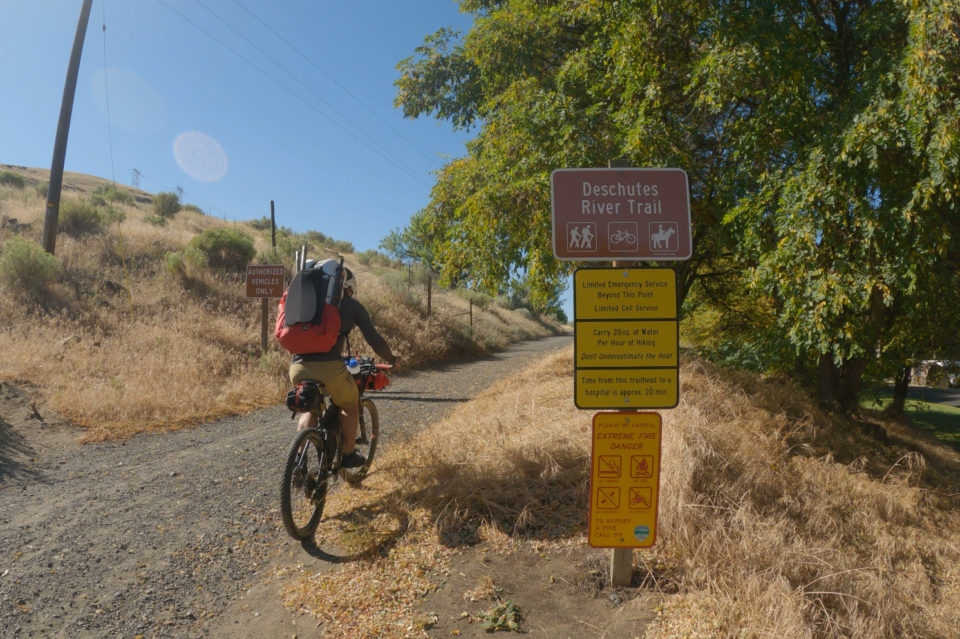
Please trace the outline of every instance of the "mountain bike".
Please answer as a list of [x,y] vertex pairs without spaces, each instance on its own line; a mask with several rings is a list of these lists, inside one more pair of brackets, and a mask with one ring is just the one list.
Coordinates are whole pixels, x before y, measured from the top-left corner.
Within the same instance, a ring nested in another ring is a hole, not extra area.
[[302,381],[288,395],[287,404],[295,415],[300,412],[313,412],[319,417],[317,426],[299,431],[289,448],[283,472],[280,495],[282,520],[288,533],[297,540],[306,540],[313,536],[320,521],[328,491],[339,477],[352,484],[360,482],[367,474],[376,452],[379,436],[379,422],[377,409],[373,401],[362,396],[365,390],[380,390],[390,383],[385,371],[392,366],[385,364],[376,364],[371,357],[359,357],[346,362],[356,382],[360,393],[359,408],[359,422],[355,449],[367,459],[364,465],[356,468],[342,468],[343,448],[340,424],[340,409],[332,400],[321,383],[311,380]]

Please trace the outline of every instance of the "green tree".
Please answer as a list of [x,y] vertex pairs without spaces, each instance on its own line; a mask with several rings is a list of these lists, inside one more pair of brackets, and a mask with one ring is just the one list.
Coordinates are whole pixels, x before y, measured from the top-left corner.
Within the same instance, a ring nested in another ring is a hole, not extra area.
[[[958,101],[957,60],[958,6],[931,2],[810,2],[772,3],[764,11],[743,4],[717,24],[714,42],[694,80],[704,98],[720,110],[738,102],[754,106],[732,118],[728,126],[747,132],[787,130],[793,143],[783,146],[764,173],[752,172],[739,205],[726,218],[742,237],[740,259],[749,266],[753,283],[773,297],[779,326],[799,354],[817,366],[818,394],[822,402],[852,411],[857,405],[863,374],[882,352],[882,347],[903,316],[920,319],[908,309],[935,293],[918,273],[948,267],[947,244],[957,225],[949,220],[959,179],[956,166]],[[784,67],[782,52],[788,44],[798,55]],[[934,72],[917,59],[935,57]]]
[[581,1],[547,3],[525,0],[507,3],[461,2],[462,9],[476,12],[475,27],[459,41],[455,33],[443,29],[429,37],[415,55],[401,62],[397,101],[408,117],[431,114],[463,128],[480,127],[477,137],[468,144],[468,157],[452,160],[440,173],[425,215],[438,266],[447,278],[462,277],[484,290],[494,292],[516,272],[525,272],[530,281],[532,299],[547,304],[557,279],[569,273],[571,264],[557,262],[552,256],[549,175],[558,167],[605,166],[611,158],[627,158],[633,166],[673,166],[685,168],[691,177],[695,254],[692,260],[671,265],[678,271],[682,299],[700,271],[709,270],[714,257],[724,253],[722,215],[738,198],[735,168],[743,159],[728,154],[717,124],[720,118],[686,89],[703,44],[703,26],[709,17],[704,4],[665,12],[654,0],[612,3]]
[[748,315],[727,312],[758,365],[802,371],[818,381],[822,401],[848,410],[856,406],[863,374],[877,362],[885,367],[883,346],[917,304],[935,294],[919,272],[954,268],[946,251],[956,233],[955,205],[958,186],[958,4],[927,0],[772,0],[768,2],[681,3],[652,0],[585,0],[488,2],[461,0],[461,9],[475,13],[474,27],[464,37],[441,29],[400,64],[397,101],[407,116],[432,115],[478,131],[464,156],[443,167],[421,221],[441,272],[494,292],[517,271],[528,274],[533,299],[548,300],[552,283],[570,267],[554,261],[550,244],[549,173],[557,167],[604,166],[610,158],[627,158],[634,166],[677,166],[690,174],[695,256],[677,265],[682,301],[697,281],[703,284],[698,300],[735,300],[730,309],[752,300],[755,306]]

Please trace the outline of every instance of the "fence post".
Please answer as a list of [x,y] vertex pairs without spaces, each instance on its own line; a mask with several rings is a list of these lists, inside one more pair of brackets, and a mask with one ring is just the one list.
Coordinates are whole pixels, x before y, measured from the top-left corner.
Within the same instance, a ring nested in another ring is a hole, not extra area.
[[431,317],[432,305],[432,273],[428,272],[427,279],[427,317]]

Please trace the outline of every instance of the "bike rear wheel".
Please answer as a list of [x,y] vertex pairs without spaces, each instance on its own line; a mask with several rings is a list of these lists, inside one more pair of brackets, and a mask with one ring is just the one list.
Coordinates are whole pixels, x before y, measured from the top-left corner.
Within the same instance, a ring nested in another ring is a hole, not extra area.
[[315,532],[323,511],[330,473],[330,461],[325,451],[325,432],[312,428],[300,431],[290,447],[283,472],[281,488],[281,514],[286,531],[295,539],[304,540],[311,538]]
[[379,436],[379,421],[377,408],[371,400],[361,398],[359,405],[359,422],[355,450],[365,457],[366,461],[364,465],[357,468],[343,469],[343,478],[350,482],[358,482],[364,478],[368,472],[376,452]]

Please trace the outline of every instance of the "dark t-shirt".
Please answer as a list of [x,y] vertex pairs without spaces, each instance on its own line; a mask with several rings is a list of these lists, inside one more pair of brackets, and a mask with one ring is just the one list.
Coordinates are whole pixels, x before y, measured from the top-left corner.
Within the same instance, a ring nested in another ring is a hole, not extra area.
[[361,303],[352,297],[345,296],[342,300],[340,308],[341,326],[340,333],[336,344],[331,351],[324,353],[293,355],[291,362],[328,361],[342,359],[347,336],[355,326],[359,328],[364,338],[377,355],[384,360],[390,362],[393,358],[392,352],[387,343],[374,327],[367,311]]

